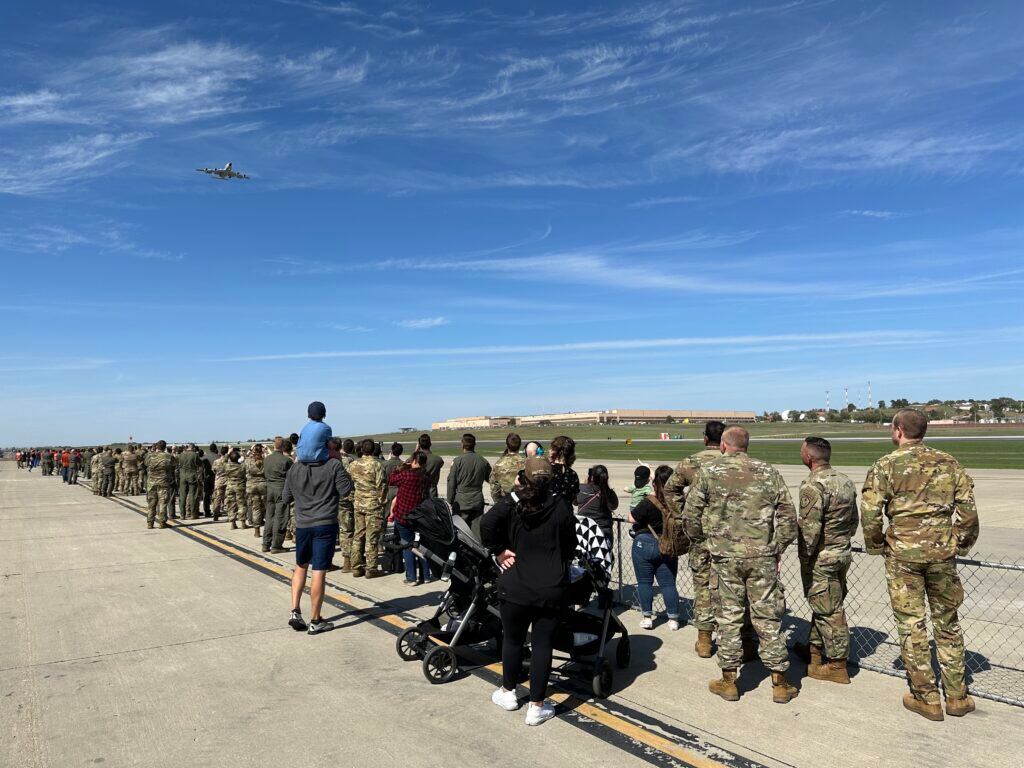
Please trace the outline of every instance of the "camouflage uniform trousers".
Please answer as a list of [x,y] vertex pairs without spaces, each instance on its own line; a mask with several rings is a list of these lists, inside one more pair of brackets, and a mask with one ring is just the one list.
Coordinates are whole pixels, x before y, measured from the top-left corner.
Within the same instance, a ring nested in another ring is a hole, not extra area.
[[289,503],[287,511],[287,515],[288,519],[286,531],[286,537],[290,540],[294,540],[296,529],[296,520],[295,516],[294,503]]
[[886,573],[890,597],[901,645],[901,656],[906,669],[910,691],[928,703],[941,703],[931,663],[931,653],[926,625],[925,597],[929,605],[943,687],[947,698],[961,698],[966,695],[965,648],[957,609],[964,601],[964,592],[953,560],[929,563],[903,562],[887,554],[886,559]]
[[820,563],[815,559],[801,558],[801,575],[804,594],[811,610],[811,618],[809,634],[809,645],[824,649],[825,655],[830,659],[848,659],[850,635],[845,612],[844,603],[847,593],[847,575],[852,557],[847,554],[839,562]]
[[245,522],[245,485],[242,483],[235,483],[229,482],[225,484],[224,499],[224,506],[229,522]]
[[351,568],[377,569],[378,557],[381,534],[384,527],[384,509],[382,505],[368,506],[355,505],[354,514],[354,530],[351,541]]
[[126,494],[133,495],[139,494],[140,490],[139,475],[138,471],[126,471],[124,477],[124,490]]
[[743,658],[743,630],[748,607],[752,625],[760,642],[759,654],[762,661],[771,671],[785,672],[789,665],[787,648],[781,634],[781,620],[785,612],[784,589],[777,572],[777,561],[776,557],[718,558],[712,557],[711,589],[715,595],[716,619],[718,630],[718,664],[723,669],[739,669]]
[[116,466],[114,473],[114,490],[120,492],[124,490],[123,479],[123,472],[120,466]]
[[200,504],[202,497],[202,486],[198,479],[189,480],[182,477],[179,481],[178,492],[181,508],[181,514],[183,518],[187,518],[194,519],[199,517]]
[[694,592],[693,613],[693,626],[700,631],[715,631],[715,612],[710,585],[711,579],[711,557],[705,542],[698,542],[691,546],[688,556],[688,563],[692,576]]
[[212,512],[215,516],[219,515],[225,504],[226,490],[226,480],[221,476],[216,476],[214,482],[212,506]]
[[355,522],[354,501],[350,495],[340,500],[338,505],[339,513],[339,545],[342,556],[349,559],[352,557],[352,550],[353,538],[355,530]]
[[263,526],[266,514],[267,496],[267,483],[248,482],[246,488],[246,494],[251,516],[251,524],[255,527],[259,527]]
[[160,523],[165,523],[168,516],[168,510],[171,489],[167,486],[150,483],[147,493],[148,512],[147,515],[147,523],[152,524],[155,518]]

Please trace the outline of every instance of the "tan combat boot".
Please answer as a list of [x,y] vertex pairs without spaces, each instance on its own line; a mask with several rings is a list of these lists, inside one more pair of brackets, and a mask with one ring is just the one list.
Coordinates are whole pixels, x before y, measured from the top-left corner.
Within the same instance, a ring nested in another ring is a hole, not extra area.
[[154,527],[154,523],[152,522],[147,522],[147,528],[149,529],[153,529]]
[[235,520],[231,520],[230,527],[233,531],[234,530],[238,528],[237,523]]
[[737,669],[723,669],[721,679],[709,681],[709,690],[714,694],[719,696],[727,701],[738,701],[740,697],[738,689],[736,685]]
[[712,631],[699,630],[697,640],[695,646],[695,651],[700,658],[710,658],[713,654],[712,635]]
[[786,680],[784,672],[771,672],[773,702],[783,704],[787,703],[798,696],[799,690]]
[[244,518],[241,525],[242,529],[247,529],[250,527],[248,523]]
[[364,577],[365,571],[363,567],[354,567],[351,571],[352,576],[357,578]]
[[932,704],[916,697],[911,693],[906,693],[903,697],[903,706],[910,711],[918,714],[927,719],[934,721],[943,721],[944,717],[941,705],[937,703]]
[[974,712],[976,708],[974,700],[970,695],[965,693],[964,697],[960,698],[946,698],[946,714],[956,717],[961,717],[969,713]]
[[370,579],[382,577],[387,575],[382,571],[375,568],[366,571],[365,578]]
[[809,665],[808,670],[808,675],[814,679],[841,684],[850,684],[851,681],[847,669],[847,663],[846,659],[832,659],[827,662],[815,666]]
[[341,573],[350,573],[352,570],[350,557],[343,557],[343,563],[341,569]]

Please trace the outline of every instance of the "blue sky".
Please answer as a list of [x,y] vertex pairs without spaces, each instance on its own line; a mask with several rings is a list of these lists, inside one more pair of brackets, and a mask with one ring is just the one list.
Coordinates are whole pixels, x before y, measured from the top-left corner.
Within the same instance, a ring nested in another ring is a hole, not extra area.
[[[337,434],[387,429],[460,415],[617,407],[780,409],[841,402],[844,385],[862,402],[870,379],[875,399],[1022,395],[1024,12],[1019,2],[786,2],[518,3],[222,2],[84,2],[6,2],[0,33],[0,255],[5,279],[0,304],[0,443],[247,437],[291,431],[301,425],[308,400],[324,399]],[[230,160],[252,180],[220,183],[193,170]]]

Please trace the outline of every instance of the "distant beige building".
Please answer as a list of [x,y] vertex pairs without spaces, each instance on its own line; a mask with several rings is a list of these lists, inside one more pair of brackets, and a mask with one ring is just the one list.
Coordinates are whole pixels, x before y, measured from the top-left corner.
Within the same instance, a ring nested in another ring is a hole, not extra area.
[[514,417],[468,416],[470,417],[459,417],[431,424],[432,430],[462,430],[475,429],[498,428],[513,426],[516,422]]
[[729,423],[751,423],[756,421],[757,415],[752,411],[716,410],[661,410],[613,409],[607,410],[541,414],[536,415],[492,417],[484,416],[462,417],[434,423],[431,428],[435,430],[454,429],[480,429],[495,427],[556,425],[561,426],[586,425],[653,424],[681,423],[688,422],[701,423],[716,419]]

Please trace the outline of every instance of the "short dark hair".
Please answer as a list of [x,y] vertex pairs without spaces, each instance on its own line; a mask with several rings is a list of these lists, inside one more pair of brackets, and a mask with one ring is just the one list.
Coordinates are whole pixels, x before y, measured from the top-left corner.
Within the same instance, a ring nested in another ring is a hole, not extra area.
[[475,449],[476,443],[476,439],[474,435],[470,433],[464,433],[461,439],[461,446],[463,450],[472,451]]
[[371,456],[374,454],[376,445],[374,441],[368,438],[362,440],[359,445],[359,453],[363,456]]
[[404,448],[402,444],[397,442],[393,442],[390,449],[393,456],[400,456],[403,452]]
[[911,408],[906,408],[898,411],[894,416],[893,421],[893,425],[902,429],[906,437],[910,439],[920,439],[924,437],[927,431],[928,423],[928,418],[922,411]]
[[410,462],[414,462],[420,465],[420,467],[423,467],[427,460],[427,454],[418,450],[414,451],[410,459]]
[[813,457],[821,461],[829,461],[831,456],[831,444],[827,439],[815,436],[809,436],[804,441],[807,446],[809,451]]
[[419,448],[429,450],[432,444],[431,439],[429,434],[424,433],[420,435],[417,441]]
[[166,449],[167,443],[163,440],[159,440],[156,444],[157,448],[162,451]]
[[355,449],[355,445],[354,441],[350,438],[345,438],[341,445],[343,451],[347,453],[352,453]]
[[704,428],[704,436],[710,445],[719,445],[723,434],[726,428],[725,423],[717,420],[707,421]]
[[289,440],[293,446],[297,445],[299,439],[299,435],[293,432],[289,436]]
[[221,446],[219,452],[221,456],[224,456],[228,454],[229,450],[228,446],[224,445],[226,446]]
[[291,450],[293,446],[292,440],[288,439],[282,439],[281,452],[287,452]]
[[518,453],[523,444],[523,438],[522,438],[514,432],[510,432],[505,438],[505,453]]

